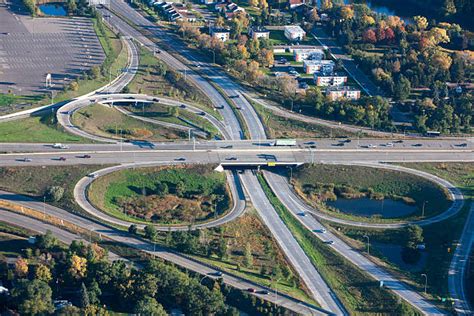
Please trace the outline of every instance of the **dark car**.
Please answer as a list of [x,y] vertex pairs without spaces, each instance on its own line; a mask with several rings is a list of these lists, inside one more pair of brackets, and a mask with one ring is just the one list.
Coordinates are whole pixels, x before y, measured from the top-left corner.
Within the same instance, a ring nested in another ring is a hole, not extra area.
[[180,107],[181,108],[186,108],[186,105],[185,104],[181,104]]
[[206,113],[202,111],[198,113],[200,114],[198,115],[205,116],[206,114]]
[[226,157],[225,160],[234,161],[238,160],[237,159],[236,157]]
[[81,157],[87,159],[91,158],[91,156],[87,154],[86,154]]
[[66,161],[66,158],[64,157],[59,157],[59,159],[57,160],[62,161]]
[[187,159],[183,157],[178,157],[180,158],[176,158],[173,160],[178,161],[184,161]]
[[221,148],[225,149],[229,149],[233,148],[233,145],[226,145],[221,147]]
[[269,291],[265,290],[261,290],[259,293],[259,294],[268,295],[269,293]]
[[251,293],[256,293],[256,289],[252,288],[248,288],[247,291]]
[[151,99],[155,102],[159,102],[159,100],[160,99],[156,98]]

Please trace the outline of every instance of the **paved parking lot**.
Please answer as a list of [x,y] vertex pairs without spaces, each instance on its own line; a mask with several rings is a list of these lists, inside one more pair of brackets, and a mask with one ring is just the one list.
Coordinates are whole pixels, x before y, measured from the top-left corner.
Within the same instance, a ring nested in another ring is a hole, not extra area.
[[8,4],[0,1],[0,93],[5,93],[10,90],[14,93],[20,95],[28,95],[48,92],[44,87],[46,74],[51,73],[55,90],[61,90],[72,78],[96,65],[100,65],[105,57],[101,46],[93,29],[91,20],[84,18],[32,18],[22,13],[16,1]]

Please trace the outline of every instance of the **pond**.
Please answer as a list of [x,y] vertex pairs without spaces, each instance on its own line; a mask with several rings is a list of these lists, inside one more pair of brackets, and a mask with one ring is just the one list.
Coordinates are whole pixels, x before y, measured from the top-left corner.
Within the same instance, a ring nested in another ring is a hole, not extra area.
[[343,213],[360,216],[369,217],[376,215],[380,215],[381,218],[391,218],[404,217],[414,213],[419,209],[415,206],[409,205],[401,201],[391,200],[392,199],[377,200],[364,197],[365,198],[351,199],[339,198],[335,201],[327,201],[326,204],[337,209]]
[[39,8],[43,14],[50,16],[66,16],[67,12],[65,6],[61,3],[49,3],[45,4],[39,5]]
[[394,263],[396,265],[401,269],[406,271],[415,272],[421,271],[426,264],[427,255],[428,255],[426,251],[421,252],[420,259],[416,263],[412,264],[405,263],[402,257],[402,251],[403,247],[399,245],[386,243],[376,242],[371,242],[370,247],[377,250],[384,257],[390,262]]

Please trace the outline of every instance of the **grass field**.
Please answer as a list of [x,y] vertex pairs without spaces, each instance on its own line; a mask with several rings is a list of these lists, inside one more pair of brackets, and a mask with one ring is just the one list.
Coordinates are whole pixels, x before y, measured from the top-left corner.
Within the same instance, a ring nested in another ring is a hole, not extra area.
[[[151,118],[162,121],[186,126],[191,127],[197,126],[203,130],[209,133],[211,139],[215,135],[219,135],[219,133],[212,123],[196,114],[178,108],[178,112],[176,116],[171,115],[169,111],[170,107],[163,104],[157,103],[153,103],[152,105],[146,106],[142,108],[129,106],[127,109],[137,115]],[[189,121],[192,124],[188,124]]]
[[206,221],[223,214],[229,209],[231,199],[226,187],[226,178],[224,174],[213,171],[213,166],[201,165],[197,166],[175,167],[158,167],[120,170],[101,177],[94,181],[89,188],[88,195],[91,202],[100,209],[112,215],[126,220],[156,222],[167,224],[187,224]]
[[0,142],[52,142],[71,143],[75,142],[86,143],[90,143],[90,140],[66,133],[61,126],[58,125],[54,114],[49,113],[41,116],[35,116],[13,121],[9,121],[0,123]]
[[96,170],[107,167],[102,165],[75,165],[73,166],[59,166],[37,167],[4,167],[0,168],[0,189],[25,195],[42,200],[46,189],[50,186],[60,186],[64,188],[65,192],[63,198],[57,203],[51,202],[47,202],[71,211],[81,212],[79,206],[74,202],[73,189],[78,180],[84,176]]
[[280,217],[290,230],[315,267],[351,314],[396,315],[416,315],[416,312],[406,305],[400,302],[392,293],[387,290],[380,288],[377,282],[354,265],[339,255],[320,240],[310,231],[303,226],[281,203],[271,190],[262,175],[259,175],[259,180],[268,198]]
[[111,107],[95,104],[81,109],[75,112],[72,117],[72,122],[85,131],[95,135],[110,138],[122,138],[141,140],[147,140],[160,141],[182,139],[187,137],[187,132],[165,127],[159,125],[141,121],[123,114]]
[[134,93],[143,93],[145,94],[169,97],[175,99],[187,101],[197,105],[208,109],[212,109],[212,103],[201,91],[186,81],[182,75],[171,70],[151,53],[141,47],[140,52],[140,62],[137,74],[128,86],[129,90]]
[[271,111],[265,108],[261,105],[251,100],[248,100],[252,105],[264,123],[267,134],[270,138],[310,138],[329,137],[352,136],[354,135],[352,133],[339,129],[335,129],[316,124],[312,124],[296,120],[286,118],[276,115]]
[[[328,165],[317,164],[312,166],[307,165],[297,169],[293,174],[293,186],[300,196],[321,210],[342,218],[374,222],[385,222],[396,221],[403,218],[412,220],[421,218],[421,209],[425,203],[425,217],[429,217],[442,212],[448,208],[451,203],[445,190],[433,182],[407,173],[395,171],[359,166]],[[325,207],[324,202],[326,198],[333,199],[341,195],[347,195],[352,196],[367,195],[377,199],[392,198],[407,201],[417,206],[420,212],[403,217],[386,219],[378,217],[363,217],[335,211]]]
[[0,232],[0,261],[5,258],[16,258],[23,255],[22,249],[25,249],[29,247],[29,245],[26,238],[10,234]]
[[[459,237],[463,228],[470,206],[474,197],[474,165],[471,163],[405,163],[403,166],[420,170],[431,173],[446,179],[460,188],[467,199],[464,207],[461,212],[445,221],[423,227],[423,235],[427,250],[427,254],[426,263],[422,270],[415,273],[411,273],[399,268],[397,265],[389,261],[382,255],[374,251],[372,254],[386,264],[387,268],[391,269],[394,273],[405,279],[421,292],[424,285],[424,279],[421,275],[421,272],[427,274],[429,279],[428,284],[428,294],[432,297],[436,299],[443,297],[448,297],[447,278],[447,271],[451,260],[455,242]],[[359,229],[337,225],[332,225],[336,231],[338,231],[349,237],[356,242],[350,244],[356,248],[364,249],[365,245],[365,240],[362,235],[368,234],[372,242],[395,244],[403,245],[405,240],[405,232],[402,230],[371,230]]]

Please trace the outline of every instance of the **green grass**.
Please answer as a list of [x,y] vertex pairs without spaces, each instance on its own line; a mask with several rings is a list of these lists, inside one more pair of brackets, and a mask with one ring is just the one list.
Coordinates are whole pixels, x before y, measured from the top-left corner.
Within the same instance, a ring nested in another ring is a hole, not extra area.
[[307,229],[285,208],[271,190],[262,175],[259,175],[259,180],[268,198],[280,217],[290,230],[313,264],[350,313],[357,314],[362,313],[385,315],[418,315],[418,313],[404,303],[399,303],[395,295],[387,290],[380,288],[377,282],[354,265],[342,257],[316,237],[314,234]]
[[285,37],[284,32],[283,30],[272,30],[271,29],[269,39],[270,37],[270,43],[273,45],[284,45],[288,44],[289,40]]
[[[322,211],[330,212],[330,214],[338,217],[352,220],[374,222],[395,222],[401,219],[406,220],[412,220],[421,219],[421,211],[423,204],[427,201],[425,205],[425,218],[441,213],[448,208],[451,203],[446,190],[433,182],[417,176],[403,172],[371,167],[316,164],[311,166],[307,165],[296,170],[293,177],[295,190],[305,199]],[[341,212],[337,212],[327,209],[319,199],[319,195],[326,196],[334,196],[332,186],[334,186],[336,191],[342,188],[348,188],[356,194],[372,191],[381,197],[412,200],[420,212],[403,217],[393,218],[366,217],[353,215]]]
[[[450,181],[461,189],[466,199],[465,207],[456,215],[444,221],[423,227],[423,234],[427,249],[427,255],[426,264],[421,271],[414,273],[408,272],[400,268],[375,251],[371,254],[382,260],[388,267],[402,278],[404,278],[415,287],[422,291],[424,284],[424,279],[421,275],[421,272],[427,274],[429,279],[428,286],[428,294],[435,299],[442,297],[448,297],[447,273],[454,249],[456,240],[458,240],[464,226],[467,215],[474,196],[474,165],[471,163],[404,163],[403,166],[420,170],[431,173]],[[362,236],[366,234],[370,236],[371,242],[376,242],[403,245],[405,241],[405,232],[402,230],[371,230],[341,226],[333,224],[333,227],[338,231],[358,242],[351,244],[356,248],[363,249],[365,241]],[[450,308],[449,304],[445,307]]]
[[[174,167],[158,167],[120,170],[101,177],[91,184],[88,191],[88,196],[92,204],[111,215],[124,220],[130,220],[143,223],[152,221],[167,224],[190,224],[192,220],[178,220],[178,218],[193,218],[197,223],[212,219],[213,213],[212,208],[203,212],[202,216],[198,217],[199,211],[185,208],[167,209],[167,207],[185,202],[175,200],[176,192],[176,184],[180,182],[184,184],[184,197],[197,201],[204,200],[213,201],[216,205],[219,214],[223,214],[228,210],[230,203],[230,197],[227,191],[225,174],[213,171],[213,166],[204,165],[200,166]],[[143,192],[146,192],[146,204],[148,201],[148,210],[156,214],[161,214],[161,219],[146,218],[132,214],[130,208],[128,213],[122,211],[121,200],[133,200],[135,205],[140,205],[144,200]],[[166,184],[170,192],[159,197],[158,183]],[[148,200],[153,196],[158,197],[158,201]]]
[[28,248],[29,246],[27,239],[16,236],[10,234],[0,233],[0,262],[2,257],[6,257],[15,258],[24,254],[22,250]]
[[64,188],[65,192],[63,197],[58,203],[50,202],[53,204],[64,209],[80,213],[82,209],[74,202],[73,191],[74,187],[79,179],[96,170],[107,167],[107,165],[74,165],[70,166],[24,167],[4,167],[0,168],[0,189],[7,191],[26,195],[39,200],[43,200],[45,190],[50,186],[60,186]]
[[73,124],[90,133],[96,135],[109,138],[120,138],[120,136],[129,139],[161,141],[183,139],[187,137],[187,132],[147,122],[144,122],[121,113],[117,110],[100,104],[92,104],[73,113],[72,120]]
[[52,142],[71,143],[75,142],[82,143],[90,143],[91,141],[78,136],[66,133],[61,126],[58,125],[55,118],[55,114],[50,113],[42,116],[34,116],[22,119],[0,123],[0,142]]
[[271,138],[321,138],[347,136],[353,136],[352,133],[339,129],[326,127],[322,125],[308,123],[279,116],[273,113],[272,111],[265,108],[260,104],[249,99],[247,99],[255,109],[264,124],[267,135]]

